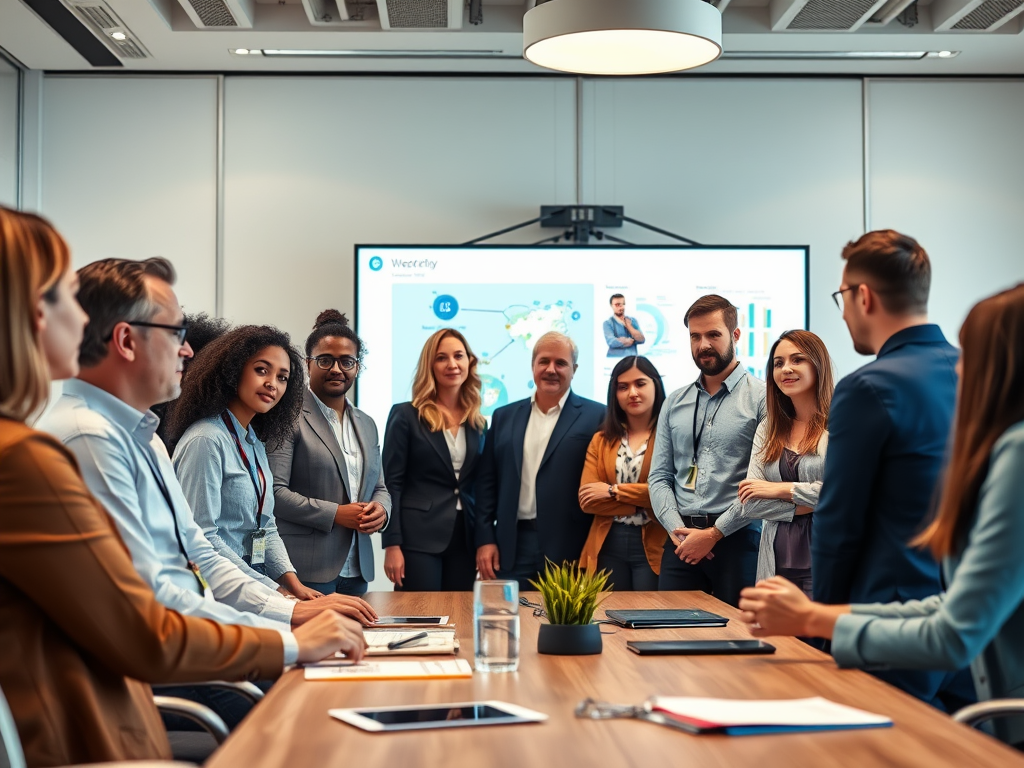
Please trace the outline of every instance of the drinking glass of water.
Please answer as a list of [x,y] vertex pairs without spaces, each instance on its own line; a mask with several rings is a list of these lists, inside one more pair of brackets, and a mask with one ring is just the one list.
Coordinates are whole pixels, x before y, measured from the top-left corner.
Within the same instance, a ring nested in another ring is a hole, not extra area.
[[474,625],[475,667],[478,671],[491,672],[512,672],[518,669],[520,630],[518,592],[518,582],[505,580],[475,581],[474,592]]

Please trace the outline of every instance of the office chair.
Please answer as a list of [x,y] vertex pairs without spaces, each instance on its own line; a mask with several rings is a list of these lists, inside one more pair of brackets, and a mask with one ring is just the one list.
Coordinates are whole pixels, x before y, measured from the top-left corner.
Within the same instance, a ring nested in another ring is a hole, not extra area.
[[[204,705],[184,699],[159,695],[162,688],[177,687],[154,685],[154,699],[161,714],[171,714],[183,717],[199,725],[201,731],[168,729],[168,738],[174,758],[197,764],[205,762],[230,733],[227,726],[219,716]],[[254,684],[247,682],[210,681],[198,683],[189,683],[189,687],[205,687],[231,691],[255,705],[263,698],[264,692]]]
[[[2,690],[0,690],[0,768],[26,768],[25,758],[12,714]],[[90,764],[87,768],[193,768],[192,764],[174,761],[152,760],[154,761],[130,761],[99,763]],[[165,705],[177,707],[181,704],[197,707],[206,713],[195,711],[191,713],[198,718],[209,719],[210,724],[215,726],[218,721],[226,736],[227,730],[220,718],[209,709],[184,700],[166,697]],[[190,716],[176,708],[174,713]]]

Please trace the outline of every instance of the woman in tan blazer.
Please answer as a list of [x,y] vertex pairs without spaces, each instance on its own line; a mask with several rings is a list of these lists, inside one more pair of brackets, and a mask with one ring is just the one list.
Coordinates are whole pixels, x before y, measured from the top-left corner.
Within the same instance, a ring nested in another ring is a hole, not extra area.
[[[55,439],[27,426],[25,421],[45,403],[51,379],[75,376],[79,346],[87,318],[75,300],[76,282],[66,244],[44,219],[0,208],[0,442],[0,687],[8,700],[29,767],[103,761],[170,757],[169,745],[147,683],[227,679],[266,679],[280,676],[285,658],[285,640],[279,631],[227,625],[180,615],[164,608],[138,574],[108,515],[87,489],[72,455]],[[361,657],[363,646],[358,626],[328,611],[295,631],[298,660],[315,660],[345,649]]]
[[580,558],[581,566],[587,570],[606,569],[610,571],[609,585],[618,591],[657,591],[662,551],[667,535],[652,513],[647,481],[653,450],[656,423],[666,394],[658,369],[644,357],[630,356],[622,359],[613,370],[609,382],[607,415],[602,430],[595,434],[588,449],[579,495],[582,511],[595,516]]

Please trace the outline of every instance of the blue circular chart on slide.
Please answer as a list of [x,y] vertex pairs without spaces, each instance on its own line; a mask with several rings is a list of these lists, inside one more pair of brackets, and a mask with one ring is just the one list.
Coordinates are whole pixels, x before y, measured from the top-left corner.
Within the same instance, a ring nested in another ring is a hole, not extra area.
[[434,300],[433,307],[434,314],[440,319],[444,321],[448,321],[455,317],[459,310],[459,305],[457,300],[452,295],[440,295]]

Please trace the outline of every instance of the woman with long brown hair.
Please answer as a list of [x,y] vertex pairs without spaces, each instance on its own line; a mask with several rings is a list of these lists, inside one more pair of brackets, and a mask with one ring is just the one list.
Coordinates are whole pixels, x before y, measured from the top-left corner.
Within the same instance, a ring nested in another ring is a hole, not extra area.
[[447,327],[432,334],[421,351],[413,384],[412,401],[394,405],[386,426],[383,450],[384,475],[392,500],[392,519],[381,535],[385,551],[384,571],[396,588],[408,591],[456,591],[472,589],[476,569],[471,526],[474,483],[478,465],[477,459],[486,422],[481,412],[481,381],[477,372],[477,360],[463,334]]
[[654,516],[647,482],[658,420],[666,395],[661,375],[647,358],[633,355],[622,358],[612,370],[608,388],[606,417],[602,428],[590,441],[580,483],[579,500],[582,511],[595,517],[580,556],[581,567],[588,570],[609,570],[610,574],[608,585],[618,591],[654,591],[658,589],[658,576],[667,533]]
[[[948,591],[916,602],[864,605],[823,605],[811,602],[788,581],[777,576],[744,591],[740,607],[755,636],[796,635],[831,638],[833,656],[841,666],[858,667],[883,665],[904,669],[955,670],[971,665],[980,698],[1024,697],[1024,519],[1024,283],[980,302],[971,310],[961,330],[960,382],[951,457],[945,472],[937,515],[914,543],[928,547],[937,559],[942,559]],[[996,723],[999,737],[1016,743],[1024,739],[1024,732]]]
[[[282,634],[276,630],[224,625],[165,609],[139,575],[109,515],[89,491],[70,452],[59,441],[25,423],[44,406],[52,379],[70,378],[78,374],[78,353],[88,318],[76,300],[78,278],[71,269],[68,246],[42,217],[0,208],[0,574],[0,687],[10,706],[28,766],[170,757],[170,747],[147,683],[231,679],[273,679],[282,673],[286,657]],[[364,647],[360,627],[328,610],[294,631],[299,661],[316,661],[343,649],[359,659]]]
[[785,331],[773,345],[769,353],[766,400],[767,416],[755,433],[747,478],[739,483],[738,497],[743,504],[740,514],[743,518],[764,520],[757,569],[757,580],[779,574],[794,582],[810,597],[812,580],[810,549],[814,511],[820,492],[828,441],[827,422],[834,387],[831,360],[823,341],[808,330]]

